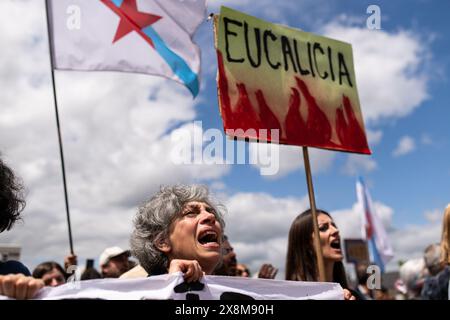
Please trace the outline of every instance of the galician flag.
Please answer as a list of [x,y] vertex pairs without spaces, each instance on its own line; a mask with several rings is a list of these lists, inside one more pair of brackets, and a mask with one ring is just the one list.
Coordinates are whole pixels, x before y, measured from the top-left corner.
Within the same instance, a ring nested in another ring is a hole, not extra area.
[[132,72],[162,76],[179,82],[185,85],[195,97],[199,91],[200,49],[193,41],[192,36],[199,25],[206,17],[206,0],[47,0],[53,57],[55,69],[63,70]]
[[363,211],[362,214],[363,228],[362,232],[363,238],[367,240],[368,244],[371,261],[378,265],[383,273],[384,271],[385,264],[391,260],[394,254],[384,227],[381,220],[376,211],[372,202],[372,200],[368,190],[365,185],[363,179],[360,177],[356,184],[356,191],[359,204]]

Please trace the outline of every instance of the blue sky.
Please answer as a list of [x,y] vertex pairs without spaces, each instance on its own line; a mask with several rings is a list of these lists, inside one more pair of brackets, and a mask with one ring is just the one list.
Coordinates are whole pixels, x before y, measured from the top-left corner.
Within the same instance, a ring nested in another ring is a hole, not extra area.
[[[355,190],[356,177],[364,177],[391,239],[396,255],[390,265],[392,270],[399,259],[418,258],[429,243],[439,241],[441,215],[449,200],[450,188],[447,182],[450,178],[448,124],[450,45],[447,17],[450,4],[443,1],[279,1],[276,6],[272,1],[209,1],[208,13],[218,13],[222,4],[268,21],[287,25],[349,42],[353,45],[357,82],[372,156],[356,156],[344,153],[310,150],[317,206],[332,212],[344,237],[356,236],[360,229]],[[251,165],[213,166],[174,166],[168,159],[171,133],[201,120],[204,128],[223,128],[218,109],[216,81],[217,64],[213,46],[212,23],[204,21],[194,37],[202,51],[202,80],[200,94],[194,101],[187,90],[177,83],[157,77],[128,74],[102,73],[56,72],[71,203],[75,249],[81,259],[99,256],[104,247],[115,245],[127,247],[132,218],[137,205],[157,190],[160,184],[201,182],[210,185],[219,199],[228,206],[227,229],[240,261],[247,263],[255,273],[262,262],[271,262],[283,271],[287,232],[293,218],[308,206],[305,175],[299,148],[281,148],[281,174],[270,178],[261,176],[258,167]],[[1,235],[0,242],[22,245],[22,260],[31,267],[44,260],[61,260],[68,250],[63,197],[51,92],[43,1],[7,1],[0,3],[1,12],[11,12],[0,24],[2,49],[0,55],[0,150],[9,164],[22,176],[28,192],[24,223]],[[366,27],[367,7],[374,4],[381,8],[381,30],[370,30]],[[26,16],[22,25],[15,23],[25,10]]]

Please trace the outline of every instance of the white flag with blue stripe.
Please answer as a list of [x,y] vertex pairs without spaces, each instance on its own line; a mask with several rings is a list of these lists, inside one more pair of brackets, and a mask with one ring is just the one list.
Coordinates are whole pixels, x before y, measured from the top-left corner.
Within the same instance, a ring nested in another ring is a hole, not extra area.
[[363,210],[362,214],[363,228],[362,232],[365,239],[367,240],[369,248],[371,262],[376,263],[384,273],[385,265],[393,258],[394,253],[382,222],[375,209],[369,192],[364,183],[363,179],[360,177],[356,184],[356,189],[358,201]]
[[47,0],[54,65],[59,70],[109,71],[132,72],[162,76],[179,82],[185,85],[195,97],[199,91],[200,50],[191,38],[199,25],[206,17],[206,0]]

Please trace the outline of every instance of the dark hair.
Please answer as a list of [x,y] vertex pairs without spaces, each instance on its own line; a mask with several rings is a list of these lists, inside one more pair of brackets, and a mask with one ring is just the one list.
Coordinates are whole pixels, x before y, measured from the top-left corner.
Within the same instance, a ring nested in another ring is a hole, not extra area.
[[367,281],[369,277],[369,275],[367,272],[368,265],[364,263],[361,263],[356,266],[356,274],[358,282],[358,284],[363,285],[367,284]]
[[103,277],[102,276],[99,271],[92,267],[90,267],[85,269],[81,276],[81,280],[99,279]]
[[164,186],[149,200],[140,207],[134,219],[134,229],[132,233],[130,241],[132,254],[138,259],[140,264],[150,275],[154,275],[166,273],[169,265],[169,260],[166,254],[159,250],[157,244],[169,238],[170,228],[171,224],[180,214],[186,204],[192,201],[204,202],[213,208],[218,221],[223,229],[225,225],[223,218],[224,207],[220,204],[216,204],[211,198],[208,187],[199,185],[176,185],[174,186]]
[[49,262],[44,262],[38,265],[34,270],[32,274],[33,277],[39,279],[43,278],[43,277],[46,273],[50,272],[54,269],[56,269],[61,272],[64,277],[66,277],[66,274],[63,268],[57,263],[53,261],[47,261]]
[[[308,209],[296,217],[292,224],[289,232],[287,253],[286,260],[286,280],[301,281],[318,281],[318,267],[312,238],[313,230],[312,211]],[[348,286],[344,267],[342,261],[334,262],[333,271],[333,282],[339,282],[343,288],[348,288]],[[331,218],[328,212],[318,209],[316,209],[317,215],[324,214]]]
[[10,230],[14,223],[18,220],[20,220],[20,212],[25,208],[25,203],[22,192],[23,187],[11,169],[0,159],[0,233],[6,230]]

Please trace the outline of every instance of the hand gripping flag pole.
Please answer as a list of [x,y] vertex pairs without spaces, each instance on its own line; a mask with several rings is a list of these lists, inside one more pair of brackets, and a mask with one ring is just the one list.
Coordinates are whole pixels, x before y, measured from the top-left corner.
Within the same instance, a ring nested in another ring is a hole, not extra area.
[[56,92],[56,88],[54,70],[54,64],[53,49],[52,37],[50,33],[50,27],[51,29],[49,13],[50,11],[49,5],[50,6],[49,0],[45,0],[46,8],[47,27],[50,57],[51,72],[53,93],[56,121],[58,137],[61,163],[63,183],[65,202],[66,213],[67,219],[69,238],[70,248],[70,252],[73,256],[74,252],[71,228],[69,204],[66,179],[64,158],[62,137],[61,136],[60,122],[59,118],[57,98]]

